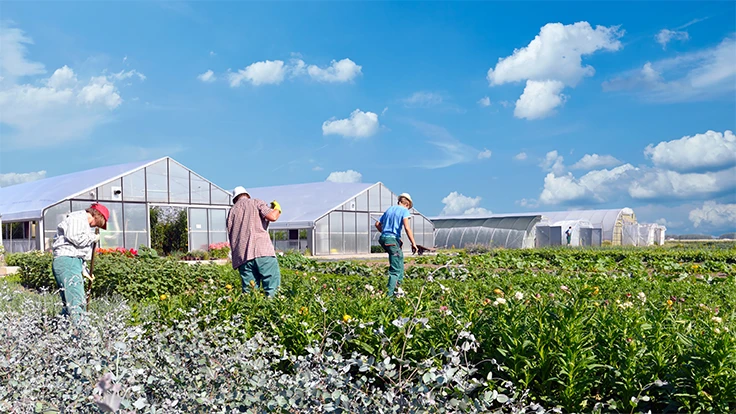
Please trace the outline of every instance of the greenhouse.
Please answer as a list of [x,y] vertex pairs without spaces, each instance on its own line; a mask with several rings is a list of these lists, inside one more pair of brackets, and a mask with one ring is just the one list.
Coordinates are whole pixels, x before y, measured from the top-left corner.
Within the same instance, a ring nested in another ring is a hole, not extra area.
[[[344,254],[362,254],[371,252],[371,246],[377,246],[379,235],[375,227],[375,223],[387,208],[397,203],[397,196],[381,183],[347,183],[320,182],[312,183],[254,188],[247,189],[251,196],[269,202],[277,199],[284,211],[278,221],[269,224],[269,228],[275,248],[282,251],[293,250],[304,252],[308,251],[315,255]],[[433,223],[415,209],[411,209],[411,225],[417,243],[428,247],[434,245],[434,228]],[[404,250],[410,252],[410,242],[403,232]]]
[[[484,216],[441,216],[432,218],[436,231],[435,238],[437,248],[460,248],[474,244],[508,248],[526,248],[552,246],[563,244],[565,230],[569,227],[573,227],[572,246],[598,246],[603,244],[620,245],[625,244],[640,245],[639,227],[633,210],[629,208],[603,210],[574,210],[558,212],[544,212],[509,214],[500,214]],[[647,233],[646,238],[655,241],[664,236],[664,230],[660,229],[652,233],[652,237]]]
[[58,225],[68,212],[85,209],[95,202],[103,203],[110,211],[107,230],[101,230],[100,247],[138,248],[142,245],[151,247],[151,212],[156,219],[162,214],[175,214],[186,227],[181,233],[188,245],[182,248],[186,250],[207,250],[209,244],[227,241],[225,224],[227,212],[231,204],[231,198],[229,193],[170,158],[165,157],[158,160],[102,167],[21,184],[0,188],[0,218],[2,222],[2,241],[6,250],[12,252],[50,249]]

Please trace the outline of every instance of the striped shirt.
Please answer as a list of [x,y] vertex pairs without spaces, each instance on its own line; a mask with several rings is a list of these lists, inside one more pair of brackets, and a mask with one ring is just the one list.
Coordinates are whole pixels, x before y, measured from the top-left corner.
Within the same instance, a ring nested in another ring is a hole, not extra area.
[[227,229],[230,242],[233,268],[236,269],[246,262],[259,257],[275,256],[275,251],[267,229],[270,222],[264,218],[274,210],[269,205],[260,199],[250,199],[242,196],[233,206],[228,214],[227,221]]
[[54,257],[64,256],[80,258],[87,260],[91,260],[92,250],[92,244],[97,240],[96,235],[93,229],[89,224],[86,210],[70,212],[58,226],[52,247]]

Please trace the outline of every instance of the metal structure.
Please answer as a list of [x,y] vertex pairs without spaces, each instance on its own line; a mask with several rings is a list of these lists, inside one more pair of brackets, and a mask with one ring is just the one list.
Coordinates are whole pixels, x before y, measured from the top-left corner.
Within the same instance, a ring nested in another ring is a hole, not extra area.
[[[369,253],[373,245],[378,245],[379,235],[374,225],[387,208],[397,203],[397,195],[392,192],[382,183],[345,183],[320,182],[312,183],[254,188],[247,189],[251,196],[269,202],[276,199],[282,207],[283,213],[278,221],[269,224],[269,228],[275,248],[282,251],[291,250],[305,251],[309,249],[314,255]],[[418,244],[428,246],[434,246],[434,227],[432,222],[415,209],[411,209],[411,226]],[[411,250],[408,239],[403,232],[404,250]]]
[[156,160],[103,167],[44,179],[8,187],[0,188],[0,213],[3,218],[2,230],[5,247],[9,252],[36,250],[49,250],[58,225],[68,212],[86,209],[93,202],[103,203],[110,211],[107,229],[101,231],[100,248],[116,247],[137,248],[143,245],[150,247],[150,208],[154,206],[186,208],[189,228],[189,250],[206,250],[211,243],[227,241],[225,219],[231,204],[231,198],[229,193],[170,158],[165,157]]

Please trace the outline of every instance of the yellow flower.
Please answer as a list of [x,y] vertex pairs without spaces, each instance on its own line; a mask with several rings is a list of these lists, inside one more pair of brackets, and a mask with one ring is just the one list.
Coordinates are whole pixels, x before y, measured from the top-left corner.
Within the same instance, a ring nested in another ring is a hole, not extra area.
[[167,295],[166,294],[162,294],[161,296],[160,294],[160,300],[162,300],[162,301],[167,299]]
[[351,322],[349,321],[353,318],[350,315],[346,314],[344,314],[342,320],[346,323]]
[[504,296],[504,295],[503,291],[497,288],[493,291],[496,295],[500,296]]
[[251,287],[255,287],[255,281],[253,280],[252,279],[249,283]]
[[307,308],[303,306],[299,309],[298,313],[302,315],[304,315],[308,314],[308,308]]
[[600,290],[598,286],[595,286],[593,291],[592,294],[594,295],[598,295],[600,292]]
[[670,308],[673,304],[673,301],[668,299],[666,302],[666,303]]
[[228,290],[230,290],[234,287],[232,285],[228,284],[224,287]]

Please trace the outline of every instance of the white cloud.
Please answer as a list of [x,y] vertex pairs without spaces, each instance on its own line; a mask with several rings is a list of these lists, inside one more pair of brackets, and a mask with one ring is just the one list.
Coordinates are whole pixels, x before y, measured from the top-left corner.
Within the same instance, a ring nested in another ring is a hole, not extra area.
[[406,107],[423,107],[425,108],[435,106],[440,104],[443,102],[443,98],[440,94],[436,93],[423,91],[413,93],[411,96],[402,100]]
[[498,103],[501,105],[505,108],[507,108],[511,106],[512,104],[511,102],[504,100],[503,100]]
[[703,224],[720,228],[730,228],[736,225],[736,204],[721,204],[714,201],[706,201],[701,208],[697,208],[689,212],[689,218],[690,220],[696,228]]
[[452,192],[442,199],[442,202],[445,206],[440,214],[444,216],[451,215],[487,215],[492,213],[488,210],[479,206],[482,199],[481,197],[469,197],[457,192]]
[[527,159],[527,154],[524,152],[520,152],[513,157],[513,159],[518,161],[522,161]]
[[216,56],[216,53],[214,51],[210,51],[209,54],[210,57],[212,57]]
[[553,114],[555,108],[561,105],[565,102],[566,98],[561,92],[565,85],[562,82],[553,80],[541,81],[527,80],[525,88],[521,96],[516,102],[516,106],[514,112],[515,117],[531,120],[544,118]]
[[316,166],[311,169],[314,171],[322,171],[323,169],[324,168],[320,166]]
[[0,187],[5,187],[14,185],[38,180],[46,177],[46,170],[42,170],[37,172],[23,173],[4,173],[0,174]]
[[112,74],[110,77],[116,80],[123,80],[128,79],[134,76],[138,77],[140,81],[144,81],[147,77],[145,75],[135,70],[125,71],[123,70],[119,72]]
[[214,82],[216,80],[216,76],[215,76],[213,71],[211,70],[207,70],[207,71],[197,76],[197,80],[198,79],[203,82],[208,83]]
[[434,159],[421,162],[416,166],[420,168],[433,169],[443,168],[462,163],[473,161],[478,159],[479,150],[473,147],[463,143],[457,139],[444,127],[428,123],[417,121],[410,121],[411,125],[424,135],[430,139],[428,143],[441,151],[443,157],[440,159]]
[[3,149],[13,149],[55,145],[61,142],[86,138],[94,128],[110,119],[109,113],[120,106],[123,101],[116,83],[135,76],[139,79],[146,78],[136,70],[108,75],[90,77],[88,81],[80,81],[72,68],[64,65],[46,78],[29,79],[27,83],[15,82],[19,76],[29,77],[43,72],[43,65],[25,60],[25,44],[32,44],[31,40],[18,30],[0,27],[0,37],[4,45],[0,49],[0,64],[5,74],[13,75],[0,81],[0,122],[9,127],[3,132]]
[[685,41],[689,39],[689,35],[686,31],[682,31],[663,29],[655,36],[656,41],[661,45],[663,49],[666,49],[668,43],[673,40]]
[[709,130],[702,134],[697,134],[693,136],[686,136],[677,140],[659,142],[656,146],[649,144],[643,152],[656,166],[682,172],[695,171],[717,170],[736,165],[736,137],[732,131],[728,130],[722,133]]
[[362,179],[362,174],[356,171],[352,170],[345,171],[339,171],[331,172],[325,181],[331,182],[340,183],[360,183]]
[[557,175],[562,174],[565,170],[564,162],[564,158],[555,150],[554,150],[547,153],[545,157],[539,165],[544,171],[552,172]]
[[530,119],[540,119],[551,114],[553,109],[561,105],[566,98],[560,93],[565,86],[574,87],[585,77],[594,76],[595,70],[591,65],[582,65],[582,57],[592,54],[599,50],[618,51],[622,46],[618,39],[624,34],[616,27],[597,26],[594,30],[588,22],[580,22],[572,24],[549,23],[542,27],[538,35],[525,47],[515,50],[511,56],[500,58],[495,67],[488,70],[487,77],[490,86],[526,81],[526,86],[523,94],[516,103],[515,117]]
[[580,169],[589,170],[597,168],[606,168],[611,167],[622,164],[621,161],[610,155],[586,154],[577,162],[571,166],[571,169]]
[[491,158],[492,154],[492,151],[484,148],[484,150],[478,153],[478,159],[487,159]]
[[596,203],[601,203],[613,200],[621,195],[622,189],[625,193],[626,178],[633,171],[637,170],[628,163],[610,170],[602,170],[592,171],[577,179],[570,173],[566,175],[558,175],[552,172],[548,173],[544,181],[544,188],[538,199],[542,204],[556,204],[573,202]]
[[364,112],[359,109],[354,110],[348,119],[332,119],[324,122],[322,126],[323,135],[327,135],[334,134],[352,138],[364,138],[372,136],[376,134],[379,128],[378,115],[372,112]]
[[78,95],[79,101],[87,105],[91,105],[100,104],[105,106],[110,109],[115,109],[122,103],[122,99],[118,93],[115,85],[104,76],[92,77],[88,85],[84,86]]
[[736,167],[716,172],[700,173],[687,173],[683,174],[673,171],[659,169],[643,170],[641,175],[630,184],[628,192],[632,198],[641,199],[702,198],[736,189]]
[[659,102],[676,102],[706,100],[722,96],[732,96],[736,88],[736,37],[730,36],[714,47],[680,55],[676,57],[653,62],[647,62],[642,68],[626,72],[602,84],[604,91],[624,91],[629,90],[649,100]]
[[491,105],[490,97],[486,96],[477,101],[477,103],[482,107],[487,107]]
[[47,81],[46,83],[48,87],[53,89],[60,90],[66,89],[75,86],[78,82],[77,78],[72,69],[65,65],[61,68],[57,69]]
[[616,51],[623,47],[618,39],[624,34],[615,27],[597,26],[594,30],[588,22],[579,22],[571,25],[564,25],[560,23],[549,23],[542,27],[539,34],[525,47],[514,51],[513,55],[500,59],[496,66],[488,70],[488,80],[491,85],[498,85],[525,80],[557,80],[569,86],[575,86],[584,77],[592,76],[595,72],[594,68],[588,65],[582,66],[582,56],[589,55],[600,50]]
[[248,66],[244,69],[240,69],[237,73],[229,73],[230,87],[239,87],[245,81],[257,86],[267,84],[279,84],[283,81],[287,71],[283,61],[279,60],[272,61],[266,60],[267,61],[256,62]]
[[335,83],[350,82],[362,74],[362,67],[351,60],[347,58],[337,61],[333,60],[330,66],[324,69],[314,65],[309,65],[306,70],[310,77],[315,80],[322,82],[330,82]]
[[27,50],[26,45],[32,45],[33,41],[30,37],[26,36],[24,32],[17,28],[11,28],[2,26],[0,29],[0,44],[2,44],[2,48],[0,48],[0,71],[3,75],[4,80],[13,82],[18,77],[37,75],[45,73],[45,68],[42,63],[26,60]]
[[381,113],[380,115],[382,116],[385,115],[385,114],[388,110],[389,108],[388,107],[384,107],[384,108]]

